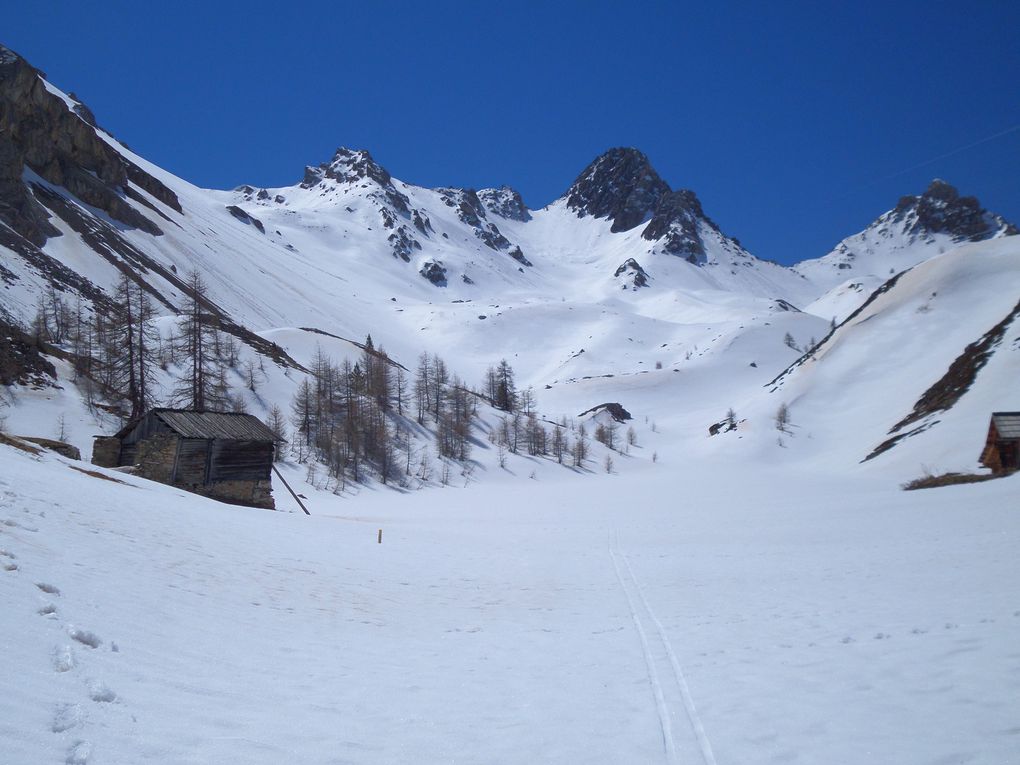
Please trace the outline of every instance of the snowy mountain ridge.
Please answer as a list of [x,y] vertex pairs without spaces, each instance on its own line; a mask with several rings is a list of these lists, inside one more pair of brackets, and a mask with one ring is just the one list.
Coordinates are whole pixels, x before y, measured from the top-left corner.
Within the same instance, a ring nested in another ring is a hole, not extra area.
[[[83,105],[53,86],[21,58],[8,52],[0,63],[0,121],[6,126],[0,170],[2,252],[0,312],[26,327],[52,290],[91,312],[108,310],[115,283],[125,274],[158,302],[165,333],[188,298],[184,274],[199,271],[209,287],[208,312],[253,355],[270,360],[268,394],[237,391],[258,414],[275,402],[285,406],[324,337],[374,340],[407,369],[422,351],[443,354],[470,385],[503,356],[513,361],[523,387],[534,387],[549,418],[581,412],[605,401],[617,401],[650,417],[677,398],[686,402],[681,439],[694,442],[734,404],[755,399],[758,390],[857,308],[890,275],[970,239],[1002,241],[1003,285],[1015,277],[1006,266],[1016,251],[1015,228],[939,181],[917,198],[907,198],[862,233],[843,241],[847,252],[786,268],[754,257],[709,219],[693,191],[671,189],[641,152],[630,148],[610,149],[585,169],[559,200],[531,211],[514,189],[425,188],[396,179],[365,150],[338,149],[329,161],[306,169],[299,184],[268,190],[245,185],[231,191],[201,190],[137,156],[99,127]],[[914,401],[937,374],[925,367],[925,380],[888,368],[886,382]],[[876,415],[863,419],[860,443],[875,444],[894,422]],[[959,308],[962,331],[979,338],[991,317]],[[932,317],[920,311],[906,326],[890,327],[902,345]],[[940,296],[960,289],[949,282],[932,287]],[[358,353],[347,341],[335,344],[337,354]],[[861,340],[857,352],[866,359],[869,341]],[[997,409],[1020,408],[1005,397]],[[82,431],[96,429],[82,413]],[[977,258],[982,243],[965,250]]]
[[841,241],[830,253],[820,258],[801,262],[793,268],[821,286],[828,288],[850,280],[885,278],[963,243],[979,241],[1018,234],[1017,227],[1000,216],[984,209],[975,197],[961,196],[955,187],[940,179],[935,179],[922,194],[902,197],[894,208],[883,214],[862,231]]

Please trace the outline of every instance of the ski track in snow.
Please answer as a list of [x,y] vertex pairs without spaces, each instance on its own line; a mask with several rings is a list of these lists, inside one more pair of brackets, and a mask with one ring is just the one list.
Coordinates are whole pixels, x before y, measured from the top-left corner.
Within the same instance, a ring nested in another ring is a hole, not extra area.
[[631,580],[646,611],[657,631],[663,646],[668,656],[670,665],[683,699],[684,706],[690,725],[697,740],[705,765],[717,765],[711,746],[700,717],[697,712],[684,672],[663,625],[651,607],[626,555],[621,552],[620,556],[623,560]]
[[655,699],[667,762],[674,764],[679,763],[677,748],[672,732],[671,714],[656,667],[656,662],[654,658],[641,620],[639,616],[633,599],[621,573],[616,554],[610,546],[609,552],[619,584],[624,593],[632,620],[640,640],[647,669],[649,682]]
[[[684,672],[665,629],[652,608],[626,554],[619,549],[615,531],[608,548],[617,579],[626,599],[631,616],[640,640],[659,716],[667,762],[680,764],[692,762],[694,751],[698,751],[705,765],[717,765],[704,727],[695,707]],[[695,740],[696,746],[689,740],[678,745],[674,734],[673,717],[680,717],[675,704],[667,703],[663,687],[655,666],[663,664],[663,656],[654,656],[631,590],[635,593],[645,613],[656,629],[661,647],[681,698],[687,724],[678,726],[682,730],[688,730]],[[619,563],[621,559],[627,572],[626,580],[623,575]]]

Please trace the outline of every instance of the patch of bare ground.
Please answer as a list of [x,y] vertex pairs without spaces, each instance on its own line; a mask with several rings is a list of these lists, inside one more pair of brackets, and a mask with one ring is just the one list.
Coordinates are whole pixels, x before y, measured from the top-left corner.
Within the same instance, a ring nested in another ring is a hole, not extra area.
[[912,490],[981,482],[1004,477],[1010,475],[1015,471],[983,474],[961,473],[952,472],[934,475],[929,473],[901,485],[904,490]]

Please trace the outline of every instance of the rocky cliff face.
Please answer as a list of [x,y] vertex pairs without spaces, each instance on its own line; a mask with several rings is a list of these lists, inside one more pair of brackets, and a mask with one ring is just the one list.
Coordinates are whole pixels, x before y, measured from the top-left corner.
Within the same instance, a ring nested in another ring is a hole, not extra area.
[[738,242],[725,236],[705,214],[694,191],[683,189],[674,191],[656,172],[645,155],[633,148],[617,148],[610,150],[598,158],[584,170],[565,195],[567,206],[581,216],[605,217],[613,221],[611,232],[627,231],[647,222],[641,234],[643,239],[658,243],[662,252],[681,257],[696,265],[706,261],[705,233],[718,237],[728,249],[736,253],[743,252]]
[[59,233],[49,222],[49,215],[33,194],[31,173],[52,185],[62,187],[82,202],[106,212],[113,220],[158,236],[162,231],[127,202],[129,198],[156,211],[153,199],[179,212],[181,208],[176,195],[157,180],[123,157],[97,134],[92,114],[82,103],[69,103],[46,87],[41,73],[12,51],[0,46],[0,217],[16,234],[37,247]]
[[519,192],[505,185],[498,188],[483,189],[477,192],[477,196],[488,212],[497,216],[507,219],[525,222],[531,219],[531,215]]
[[614,148],[606,152],[585,168],[571,186],[566,195],[567,206],[579,215],[610,219],[612,223],[611,231],[618,232],[630,230],[647,219],[655,209],[662,198],[670,193],[671,189],[656,172],[645,155],[634,148]]
[[960,196],[956,188],[940,179],[935,179],[920,196],[903,196],[892,212],[891,219],[893,223],[902,223],[907,234],[919,236],[940,233],[948,234],[955,241],[980,241],[998,235],[1018,234],[1018,228],[1001,217],[982,208],[977,198],[970,196]]

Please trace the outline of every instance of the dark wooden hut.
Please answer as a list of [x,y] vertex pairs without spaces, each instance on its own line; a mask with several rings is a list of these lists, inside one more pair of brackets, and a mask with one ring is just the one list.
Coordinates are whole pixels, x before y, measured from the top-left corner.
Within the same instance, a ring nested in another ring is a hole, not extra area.
[[270,486],[276,436],[266,425],[252,415],[235,413],[207,412],[159,408],[151,410],[125,427],[113,437],[96,437],[92,463],[104,467],[136,466],[138,475],[229,503],[275,509]]
[[980,459],[981,463],[995,472],[1009,472],[1020,468],[1020,412],[997,412],[992,414],[985,446]]

